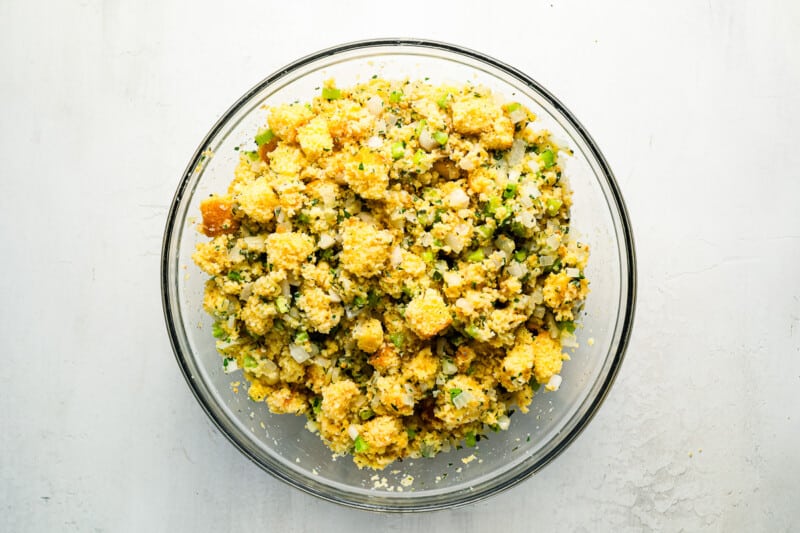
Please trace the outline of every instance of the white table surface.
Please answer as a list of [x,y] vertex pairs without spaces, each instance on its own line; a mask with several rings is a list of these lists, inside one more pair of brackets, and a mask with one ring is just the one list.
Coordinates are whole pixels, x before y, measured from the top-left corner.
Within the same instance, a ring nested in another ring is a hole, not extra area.
[[[21,1],[0,2],[0,181],[0,302],[0,329],[5,347],[0,367],[0,530],[7,531],[611,531],[786,531],[800,527],[800,210],[800,2],[783,1],[562,2],[466,2],[458,9],[445,2],[320,2],[246,2],[233,9],[222,2]],[[612,392],[591,425],[567,451],[535,477],[496,497],[458,510],[413,516],[367,514],[323,502],[278,482],[249,462],[215,429],[192,396],[174,360],[165,331],[159,289],[159,254],[166,212],[181,173],[201,137],[229,104],[263,77],[297,57],[337,43],[374,36],[414,36],[449,41],[487,53],[525,70],[562,99],[594,136],[616,173],[632,217],[639,260],[638,314],[629,352]]]

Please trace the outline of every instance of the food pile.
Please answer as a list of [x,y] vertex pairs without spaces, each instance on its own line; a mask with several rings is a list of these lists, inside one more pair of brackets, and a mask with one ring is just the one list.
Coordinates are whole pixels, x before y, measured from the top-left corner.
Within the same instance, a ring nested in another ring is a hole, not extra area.
[[335,453],[350,453],[359,467],[381,468],[403,457],[431,456],[461,442],[470,447],[488,432],[508,429],[514,408],[526,412],[536,390],[559,388],[564,349],[575,345],[575,320],[589,289],[583,273],[590,250],[570,235],[571,190],[561,164],[570,151],[535,126],[535,116],[524,106],[477,86],[435,86],[424,81],[391,81],[375,77],[364,84],[339,89],[330,79],[311,103],[290,103],[269,108],[266,126],[255,134],[255,150],[240,149],[240,160],[227,192],[202,201],[200,230],[212,240],[198,244],[193,261],[210,276],[205,288],[204,309],[214,317],[213,332],[227,372],[242,368],[253,401],[265,401],[272,412],[307,415],[309,425]]

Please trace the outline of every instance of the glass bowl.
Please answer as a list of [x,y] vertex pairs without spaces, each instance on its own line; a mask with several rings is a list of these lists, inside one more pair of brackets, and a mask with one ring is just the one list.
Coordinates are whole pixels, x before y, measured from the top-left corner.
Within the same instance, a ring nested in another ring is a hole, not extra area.
[[[327,500],[364,509],[388,511],[413,511],[455,507],[495,494],[528,477],[558,456],[587,425],[608,392],[622,361],[631,330],[635,304],[636,274],[632,233],[623,200],[610,169],[591,137],[565,106],[529,76],[488,56],[452,45],[430,41],[389,39],[354,42],[321,51],[299,60],[270,75],[231,106],[200,143],[181,180],[170,209],[163,242],[161,280],[165,319],[177,361],[194,395],[214,423],[240,451],[269,473],[293,486]],[[339,86],[348,86],[376,75],[390,79],[429,78],[431,83],[470,82],[486,86],[528,106],[539,116],[538,124],[569,143],[575,154],[564,163],[573,188],[572,227],[592,248],[586,275],[591,289],[576,333],[580,344],[562,370],[563,383],[557,392],[536,394],[528,414],[516,413],[509,430],[491,433],[474,448],[455,449],[432,458],[407,459],[379,471],[357,468],[349,457],[334,458],[317,435],[305,430],[305,417],[271,414],[264,403],[253,403],[246,394],[246,382],[241,374],[225,374],[211,332],[212,319],[201,309],[205,276],[190,259],[197,242],[205,239],[194,227],[199,218],[199,201],[211,193],[226,190],[239,156],[234,147],[248,144],[267,116],[263,106],[313,98],[325,79],[334,78]],[[233,392],[232,381],[241,381],[241,393]],[[474,453],[475,460],[462,462]]]

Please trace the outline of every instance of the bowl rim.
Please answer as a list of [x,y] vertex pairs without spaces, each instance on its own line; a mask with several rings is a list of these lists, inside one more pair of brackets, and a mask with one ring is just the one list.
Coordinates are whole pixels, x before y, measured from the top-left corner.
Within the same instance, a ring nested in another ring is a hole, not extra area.
[[[461,46],[434,40],[410,38],[377,38],[349,42],[323,49],[300,58],[275,71],[252,87],[224,112],[204,137],[189,162],[173,197],[167,217],[162,243],[160,267],[160,279],[163,313],[171,346],[180,369],[195,398],[216,427],[239,451],[262,469],[278,479],[306,493],[327,501],[362,510],[400,512],[431,511],[460,507],[503,492],[533,475],[563,452],[589,424],[608,394],[616,378],[630,340],[635,316],[637,285],[636,257],[633,233],[627,208],[610,167],[593,138],[572,113],[551,93],[531,77],[518,69],[483,53]],[[621,287],[626,289],[627,298],[624,302],[624,315],[620,325],[619,341],[607,374],[586,411],[576,422],[571,430],[547,453],[537,461],[527,466],[518,474],[498,484],[476,491],[468,491],[452,501],[442,502],[415,501],[406,495],[400,504],[386,503],[393,500],[391,493],[382,494],[376,503],[339,498],[307,485],[266,464],[253,454],[229,432],[210,404],[210,400],[200,393],[181,349],[173,311],[169,285],[170,252],[178,209],[196,167],[209,143],[235,113],[260,91],[299,68],[327,57],[346,52],[377,47],[408,47],[432,49],[458,55],[487,64],[516,79],[535,91],[549,102],[580,135],[599,166],[619,214],[619,221],[624,249],[620,248],[622,258],[628,263],[628,279],[621,279]]]

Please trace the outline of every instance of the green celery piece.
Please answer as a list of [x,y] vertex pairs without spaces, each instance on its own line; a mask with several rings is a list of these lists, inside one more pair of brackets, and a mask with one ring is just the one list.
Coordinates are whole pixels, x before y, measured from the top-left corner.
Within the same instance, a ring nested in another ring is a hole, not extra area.
[[259,147],[263,145],[268,143],[273,140],[275,136],[274,132],[270,129],[266,128],[261,128],[257,133],[255,137],[255,142]]
[[449,137],[447,133],[440,131],[436,131],[438,132],[433,133],[432,137],[438,144],[442,146],[446,144],[448,140]]
[[399,141],[392,144],[391,149],[391,154],[393,159],[396,160],[402,158],[405,152],[405,142]]
[[341,98],[341,92],[339,89],[331,87],[323,87],[322,92],[322,97],[327,100],[336,100]]
[[354,449],[356,453],[363,453],[369,449],[369,445],[359,434],[355,440],[354,445]]
[[552,150],[548,149],[543,151],[540,155],[540,157],[546,169],[547,168],[551,168],[555,163],[555,155]]
[[467,255],[467,260],[471,261],[472,262],[478,262],[483,261],[485,257],[482,249],[478,249],[471,252]]

